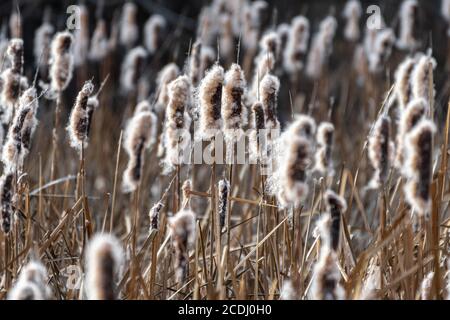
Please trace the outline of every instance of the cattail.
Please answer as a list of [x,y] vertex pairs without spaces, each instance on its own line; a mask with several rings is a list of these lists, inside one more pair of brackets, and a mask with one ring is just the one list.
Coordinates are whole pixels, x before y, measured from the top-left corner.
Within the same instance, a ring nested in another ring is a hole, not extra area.
[[177,65],[173,63],[169,63],[158,73],[156,81],[158,89],[157,90],[157,101],[155,107],[156,111],[159,113],[166,109],[168,105],[169,101],[169,84],[178,77],[180,71]]
[[223,229],[225,225],[227,216],[228,214],[228,199],[230,191],[230,184],[227,179],[223,179],[219,181],[218,186],[218,205],[219,225],[221,229]]
[[82,88],[79,92],[76,99],[75,104],[70,115],[69,121],[69,125],[67,127],[67,132],[69,133],[70,143],[72,147],[80,151],[82,147],[86,147],[88,143],[87,138],[88,138],[87,133],[89,113],[88,106],[88,102],[89,96],[93,93],[94,86],[91,81],[86,81]]
[[424,300],[430,300],[432,296],[432,288],[434,276],[434,272],[432,271],[431,270],[423,279],[421,285],[420,291],[421,299]]
[[0,98],[2,105],[3,110],[2,121],[4,123],[9,123],[11,119],[13,112],[15,106],[17,102],[20,95],[22,78],[21,78],[20,74],[16,73],[10,68],[3,70],[0,77],[1,79],[1,94]]
[[200,118],[200,127],[199,127],[201,138],[209,139],[215,136],[218,131],[220,131],[222,125],[221,112],[222,92],[222,88],[224,80],[224,69],[216,63],[208,72],[201,82],[199,92]]
[[129,157],[128,164],[123,177],[123,192],[130,192],[136,190],[141,179],[144,159],[144,150],[150,148],[154,143],[156,139],[157,119],[155,113],[148,111],[143,111],[134,115],[126,127],[124,139],[124,147]]
[[378,72],[382,70],[384,64],[388,59],[391,55],[392,47],[395,41],[395,36],[393,31],[389,28],[385,28],[378,32],[377,33],[374,40],[373,45],[372,52],[371,50],[368,55],[369,67],[370,72]]
[[150,104],[147,100],[142,100],[144,101],[139,102],[136,107],[134,113],[134,115],[136,115],[141,112],[152,112],[152,108]]
[[407,105],[411,98],[412,93],[411,84],[410,80],[412,72],[417,62],[415,58],[411,57],[407,57],[398,67],[395,74],[395,86],[394,90],[395,96],[401,110],[405,109]]
[[315,120],[311,117],[303,114],[299,115],[297,115],[295,120],[291,125],[288,130],[288,133],[292,135],[293,136],[301,136],[305,138],[310,141],[312,141],[316,131],[316,124]]
[[200,41],[196,41],[193,45],[190,55],[189,60],[189,75],[191,82],[191,84],[195,87],[198,85],[201,79],[201,51],[202,45]]
[[90,241],[88,245],[86,257],[86,288],[87,298],[90,300],[113,300],[118,298],[118,294],[115,283],[115,277],[119,272],[123,259],[123,251],[122,246],[117,238],[112,235],[106,234],[96,234]]
[[406,109],[402,111],[399,123],[396,141],[397,143],[396,157],[395,162],[395,166],[400,169],[403,165],[404,151],[404,143],[405,137],[424,116],[429,109],[429,106],[426,100],[422,99],[415,99],[408,103]]
[[288,146],[287,147],[287,151],[281,171],[281,184],[284,192],[284,196],[288,203],[297,206],[299,202],[304,200],[308,192],[308,185],[306,184],[307,174],[307,170],[310,164],[311,144],[306,138],[296,136],[291,138]]
[[166,27],[166,21],[163,16],[158,14],[153,14],[146,22],[144,28],[144,43],[146,48],[151,55],[155,54],[161,46],[163,42],[163,34]]
[[225,137],[230,141],[236,138],[236,131],[240,131],[247,123],[247,110],[242,100],[245,90],[246,84],[244,74],[241,68],[238,64],[232,64],[232,65],[225,75],[225,80],[222,93],[222,108],[221,112],[224,123],[224,129]]
[[357,0],[349,0],[346,4],[343,11],[342,16],[346,19],[346,23],[344,31],[344,36],[346,40],[354,42],[358,40],[360,36],[359,22],[362,12],[361,3]]
[[13,172],[6,172],[1,176],[0,181],[0,190],[1,212],[1,227],[3,232],[7,234],[10,231],[13,217],[12,199],[13,197]]
[[142,69],[147,53],[143,47],[139,46],[129,51],[129,52],[125,58],[121,68],[121,75],[120,82],[122,90],[127,93],[132,92],[137,89],[138,82],[140,78]]
[[24,49],[23,40],[21,39],[16,38],[10,40],[6,53],[9,60],[11,64],[11,71],[14,73],[21,75],[23,71],[23,63],[24,63],[23,59]]
[[200,60],[201,58],[201,77],[203,78],[208,70],[213,66],[216,60],[216,54],[213,48],[209,46],[202,45],[201,55]]
[[289,34],[284,52],[284,67],[287,72],[291,74],[295,74],[296,73],[303,68],[303,64],[302,60],[305,55],[307,50],[310,30],[309,22],[307,18],[303,16],[297,16],[292,20],[290,29]]
[[328,58],[332,52],[332,46],[335,33],[337,27],[337,23],[335,17],[329,16],[322,21],[320,25],[319,30],[314,37],[312,43],[311,48],[308,55],[307,60],[306,74],[313,79],[319,79],[322,74],[323,70]]
[[330,218],[330,224],[328,230],[329,236],[324,238],[325,242],[324,245],[337,252],[339,244],[340,234],[340,226],[341,216],[343,212],[347,209],[346,201],[341,197],[331,190],[327,190],[324,196],[324,200],[327,212]]
[[275,58],[273,52],[264,51],[259,54],[254,60],[255,66],[254,73],[251,85],[251,89],[247,97],[251,103],[255,102],[258,97],[258,91],[260,84],[261,80],[269,73],[274,69],[275,65]]
[[94,31],[92,36],[91,43],[89,51],[89,57],[91,60],[99,62],[106,57],[110,50],[109,41],[107,35],[106,22],[102,19],[98,20]]
[[265,146],[265,135],[264,135],[266,127],[265,122],[265,117],[263,105],[259,102],[255,102],[251,109],[251,115],[252,123],[251,121],[252,129],[249,138],[249,147],[250,159],[257,160],[261,159],[262,155],[262,151]]
[[422,55],[417,61],[413,70],[410,77],[411,84],[412,96],[415,98],[423,98],[431,104],[433,103],[435,92],[433,78],[433,70],[436,66],[436,62],[434,58],[429,55]]
[[52,36],[54,32],[54,27],[48,22],[43,22],[41,26],[36,30],[34,40],[34,47],[33,49],[36,66],[39,66],[39,68],[45,68],[47,71],[48,64],[50,57]]
[[185,281],[187,275],[187,271],[189,260],[188,252],[191,245],[195,241],[196,225],[196,216],[194,212],[190,210],[182,210],[172,217],[170,217],[168,221],[172,238],[173,246],[175,250],[175,268],[178,281],[183,282]]
[[24,115],[24,118],[20,134],[21,142],[21,150],[20,161],[22,164],[24,159],[30,151],[31,147],[31,141],[38,122],[36,115],[38,107],[39,106],[38,101],[36,89],[33,87],[28,89],[24,92],[20,98],[19,103],[20,107],[18,113]]
[[260,46],[260,55],[270,53],[275,57],[276,60],[279,57],[281,48],[281,41],[280,37],[278,33],[274,31],[270,31],[263,35],[261,39],[259,44]]
[[122,14],[120,23],[119,40],[120,45],[125,46],[123,47],[129,48],[133,47],[138,39],[139,35],[139,31],[137,23],[137,6],[132,2],[128,2],[124,4],[122,10]]
[[166,172],[170,172],[174,166],[180,164],[182,160],[182,152],[189,142],[186,135],[189,134],[191,119],[187,111],[191,103],[191,85],[189,79],[186,75],[182,75],[171,82],[169,86],[169,101],[166,113],[164,144],[166,148],[166,157],[165,161],[166,167]]
[[79,5],[79,24],[78,28],[74,31],[74,42],[73,46],[74,56],[74,65],[79,66],[85,63],[88,55],[89,47],[89,16],[87,7],[84,5]]
[[182,194],[182,202],[183,204],[187,204],[189,200],[190,196],[190,193],[192,189],[192,181],[189,179],[188,179],[184,181],[182,187],[181,186]]
[[421,217],[427,217],[429,213],[431,204],[430,197],[430,192],[432,176],[432,149],[433,135],[436,129],[434,124],[429,120],[423,119],[405,136],[405,154],[404,173],[407,178],[404,191],[406,200],[414,210]]
[[313,276],[313,281],[311,289],[313,300],[341,300],[345,299],[345,292],[339,282],[341,277],[339,270],[337,266],[338,260],[337,252],[330,247],[332,243],[325,239],[330,237],[333,222],[332,217],[328,213],[318,222],[322,240],[326,240],[321,245],[320,256],[314,267]]
[[31,135],[36,125],[35,113],[37,109],[37,103],[36,90],[32,88],[24,92],[19,101],[19,107],[9,128],[6,142],[3,147],[2,156],[2,161],[7,169],[13,171],[22,165],[24,157],[28,154]]
[[160,212],[164,205],[163,206],[162,202],[158,202],[150,209],[149,213],[150,223],[150,231],[159,229],[159,220]]
[[8,294],[8,300],[46,300],[51,299],[51,288],[47,285],[48,277],[47,272],[45,268],[40,261],[30,261],[27,265],[23,267],[21,271],[18,279],[14,286]]
[[369,183],[369,188],[378,188],[385,184],[389,170],[390,165],[393,158],[394,147],[391,140],[390,125],[391,122],[389,116],[381,116],[375,124],[368,141],[368,156],[371,164],[375,171],[372,179]]
[[404,0],[401,5],[399,12],[400,29],[399,36],[397,43],[397,47],[404,50],[412,50],[416,49],[419,44],[415,37],[415,28],[417,28],[418,12],[419,9],[417,0]]
[[286,23],[282,23],[278,25],[276,31],[280,40],[280,52],[283,54],[287,46],[288,41],[291,28],[292,27],[288,24]]
[[280,129],[280,125],[277,114],[277,99],[280,83],[277,77],[269,74],[266,74],[260,83],[260,87],[261,101],[264,109],[266,129]]
[[232,19],[230,14],[222,14],[219,16],[220,30],[220,38],[219,43],[220,55],[224,60],[228,62],[232,56],[234,49],[234,37],[233,32]]
[[66,89],[72,77],[73,69],[73,57],[72,48],[74,40],[73,36],[68,32],[58,32],[54,37],[51,44],[50,63],[50,67],[51,89],[56,92],[61,92]]
[[315,163],[314,170],[317,171],[323,175],[325,174],[329,176],[333,175],[333,165],[331,159],[331,155],[333,142],[334,130],[334,126],[329,122],[321,122],[317,130],[317,134],[316,138],[318,147],[315,154]]
[[10,15],[9,24],[10,34],[10,38],[21,38],[22,36],[22,24],[21,17],[19,12],[14,12]]

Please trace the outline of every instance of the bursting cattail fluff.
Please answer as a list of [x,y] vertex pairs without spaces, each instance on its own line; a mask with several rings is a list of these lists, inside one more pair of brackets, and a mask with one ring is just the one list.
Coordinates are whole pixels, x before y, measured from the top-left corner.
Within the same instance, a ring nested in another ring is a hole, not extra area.
[[368,156],[372,166],[375,171],[372,179],[369,183],[369,188],[378,188],[386,182],[387,177],[394,153],[394,146],[391,140],[391,133],[390,126],[391,122],[389,116],[380,116],[375,124],[368,141]]
[[306,74],[313,79],[319,79],[322,74],[323,70],[326,65],[328,58],[332,52],[333,41],[337,25],[336,19],[332,16],[328,16],[322,21],[320,25],[319,30],[313,38],[311,48],[308,55],[307,60]]
[[10,122],[13,112],[15,106],[20,95],[22,79],[20,75],[16,73],[10,68],[3,70],[0,77],[1,81],[1,94],[0,98],[2,110],[2,122],[6,124]]
[[149,213],[150,223],[150,231],[153,230],[158,230],[159,228],[160,213],[162,208],[163,208],[163,204],[160,202],[158,202],[150,209]]
[[393,45],[395,41],[395,36],[393,31],[389,28],[385,28],[378,32],[377,32],[373,43],[373,47],[369,53],[368,52],[369,70],[372,72],[380,72],[383,68],[384,63],[387,61],[391,54]]
[[186,147],[189,143],[190,135],[189,129],[191,123],[191,119],[187,111],[189,109],[191,102],[191,86],[189,78],[185,75],[182,75],[171,82],[169,86],[169,101],[166,113],[166,117],[164,137],[164,145],[166,149],[166,157],[164,162],[166,167],[164,172],[169,172],[173,169],[175,165],[179,165],[182,161]]
[[407,179],[404,190],[406,200],[418,215],[420,217],[428,217],[431,205],[430,194],[432,175],[432,163],[433,159],[432,152],[433,135],[436,130],[435,125],[429,120],[423,119],[405,136],[405,160],[403,169],[404,174]]
[[186,280],[189,257],[188,252],[195,239],[196,227],[196,217],[194,212],[190,210],[182,210],[169,219],[170,234],[171,234],[173,246],[175,250],[175,270],[178,281],[183,282]]
[[199,127],[201,138],[209,139],[215,136],[222,126],[221,112],[222,92],[222,88],[224,80],[224,70],[220,65],[216,64],[209,70],[201,82],[199,90],[200,120],[200,127]]
[[45,22],[35,31],[34,46],[34,55],[36,66],[39,66],[41,68],[47,68],[48,62],[50,58],[50,54],[51,46],[52,36],[54,32],[54,28],[49,22]]
[[278,25],[276,31],[280,40],[280,52],[283,53],[284,53],[285,49],[286,49],[291,27],[289,24],[285,23],[282,23]]
[[344,36],[346,40],[351,41],[356,41],[360,38],[359,20],[361,16],[362,12],[361,4],[360,4],[359,0],[349,0],[346,4],[343,11],[342,16],[346,19],[346,23],[344,31]]
[[110,49],[109,44],[109,40],[107,36],[106,22],[102,19],[98,20],[94,31],[92,37],[89,52],[89,58],[94,61],[100,61],[106,57]]
[[132,92],[137,89],[138,82],[140,78],[141,74],[141,70],[145,60],[147,53],[143,47],[139,46],[129,51],[129,52],[125,58],[121,68],[121,73],[120,82],[122,90],[127,93]]
[[6,53],[9,61],[10,61],[11,65],[11,69],[13,73],[21,75],[23,71],[23,66],[24,60],[23,62],[24,46],[23,41],[24,40],[15,38],[10,40]]
[[415,30],[417,26],[418,12],[418,4],[417,0],[404,0],[401,5],[399,12],[399,20],[400,24],[399,35],[397,43],[397,47],[404,50],[413,50],[417,48],[418,42],[415,37]]
[[224,124],[223,126],[226,139],[230,141],[240,136],[242,129],[247,124],[247,110],[243,102],[243,98],[245,91],[246,84],[244,74],[241,68],[238,64],[232,64],[232,65],[225,75],[225,79],[222,94],[222,107],[221,111]]
[[117,238],[109,234],[96,234],[90,241],[88,245],[86,257],[86,275],[85,286],[88,300],[113,300],[118,298],[118,294],[115,283],[117,275],[123,262],[123,251],[122,246]]
[[302,60],[307,51],[309,36],[309,22],[307,18],[303,16],[297,16],[292,20],[284,54],[284,67],[287,72],[291,74],[294,74],[303,68],[303,64]]
[[157,119],[155,113],[148,111],[143,111],[134,115],[127,125],[124,137],[124,147],[129,157],[128,165],[123,174],[123,192],[130,192],[136,190],[142,176],[144,157],[144,151],[152,146],[156,139]]
[[38,101],[36,89],[32,87],[26,90],[22,95],[19,100],[19,109],[18,113],[23,115],[24,118],[20,134],[21,142],[21,148],[20,161],[22,164],[24,159],[30,151],[31,147],[31,141],[38,122],[36,115],[38,107],[39,106]]
[[278,93],[280,86],[279,79],[275,76],[268,74],[266,74],[262,79],[260,83],[260,90],[259,88],[260,96],[260,100],[262,104],[264,109],[265,121],[266,128],[270,130],[275,129],[280,129],[280,125],[277,114],[277,105]]
[[156,81],[157,85],[157,101],[155,107],[156,111],[159,113],[165,110],[169,102],[169,84],[178,77],[180,71],[177,65],[173,63],[169,63],[158,73]]
[[124,47],[129,48],[133,47],[138,39],[139,35],[139,31],[137,23],[137,7],[133,2],[128,2],[123,5],[121,20],[120,23],[119,39],[119,43]]
[[411,98],[412,93],[411,84],[410,78],[413,70],[417,62],[415,58],[411,57],[407,57],[398,67],[395,73],[395,85],[394,90],[395,96],[401,110],[404,110]]
[[255,161],[260,160],[263,156],[262,151],[264,150],[266,139],[265,131],[266,127],[265,122],[265,117],[263,105],[259,102],[255,102],[251,109],[251,124],[252,126],[249,138],[249,146],[250,160]]
[[94,86],[91,81],[87,81],[79,92],[76,99],[75,104],[71,112],[69,120],[69,124],[67,127],[67,131],[69,135],[70,141],[71,146],[79,151],[84,147],[85,148],[88,143],[87,139],[88,139],[87,133],[89,118],[88,102],[89,96],[93,93]]
[[318,127],[316,137],[317,144],[317,148],[314,156],[315,160],[314,170],[319,172],[320,174],[328,176],[332,176],[334,174],[332,161],[331,156],[333,142],[334,130],[334,126],[329,122],[322,122]]
[[146,48],[151,55],[155,54],[162,44],[163,40],[163,34],[166,27],[166,21],[162,15],[154,14],[146,21],[144,28],[144,43]]
[[51,290],[47,283],[48,279],[47,271],[42,263],[38,261],[31,261],[23,267],[21,271],[18,279],[11,290],[8,294],[8,300],[46,300],[51,299]]
[[435,91],[434,87],[433,76],[433,71],[436,67],[436,60],[429,55],[422,55],[418,60],[411,74],[411,86],[412,96],[415,98],[423,98],[427,101],[432,104],[434,100]]
[[85,5],[81,5],[77,8],[79,8],[79,24],[74,33],[74,43],[73,47],[74,53],[74,65],[79,66],[85,63],[88,55],[89,49],[89,15],[87,7]]
[[219,225],[221,229],[224,228],[226,221],[228,213],[228,199],[230,191],[230,184],[227,179],[223,179],[219,181],[218,186],[218,209],[219,221]]
[[190,193],[192,189],[192,180],[190,179],[188,179],[184,181],[182,187],[181,186],[182,196],[182,202],[183,206],[187,205],[190,198]]
[[72,78],[73,68],[73,57],[72,48],[74,40],[73,36],[68,32],[58,32],[54,37],[52,41],[51,47],[50,62],[50,67],[51,89],[56,92],[60,92],[66,89],[69,83]]
[[5,234],[9,233],[12,224],[13,214],[12,199],[13,201],[13,179],[14,175],[10,172],[6,172],[1,176],[0,181],[0,190],[1,212],[1,229]]
[[414,127],[425,115],[429,111],[429,106],[426,100],[422,99],[413,99],[401,113],[398,127],[398,131],[396,139],[397,146],[396,147],[396,152],[395,165],[398,169],[402,169],[404,154],[404,149],[405,137]]
[[347,207],[346,201],[341,197],[331,190],[327,190],[324,196],[325,207],[330,218],[330,224],[328,230],[329,235],[321,240],[324,240],[324,245],[327,246],[334,251],[338,251],[340,236],[340,226],[341,216]]

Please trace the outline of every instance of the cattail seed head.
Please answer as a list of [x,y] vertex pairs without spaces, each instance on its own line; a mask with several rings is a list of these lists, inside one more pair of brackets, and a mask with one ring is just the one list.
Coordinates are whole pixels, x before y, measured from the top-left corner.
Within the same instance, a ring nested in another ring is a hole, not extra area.
[[11,68],[6,68],[1,74],[1,95],[0,99],[2,103],[4,111],[3,120],[4,123],[9,123],[15,106],[20,95],[22,83],[22,79],[20,74],[14,72]]
[[160,212],[163,207],[163,206],[162,202],[158,202],[150,209],[149,213],[150,223],[150,231],[153,230],[158,230],[159,228],[159,224]]
[[312,117],[302,114],[298,115],[297,115],[295,120],[290,126],[288,130],[289,134],[296,136],[301,136],[311,141],[312,141],[316,131],[316,123],[315,121]]
[[192,180],[188,179],[184,181],[182,187],[181,186],[182,194],[182,202],[183,204],[187,204],[190,198],[190,193],[192,189]]
[[317,134],[316,138],[318,147],[315,154],[315,163],[314,170],[327,175],[333,175],[333,165],[331,160],[332,144],[333,146],[334,127],[332,123],[326,122],[321,122],[317,130]]
[[222,230],[224,228],[228,213],[228,199],[230,191],[230,184],[227,179],[223,179],[219,181],[218,188],[218,205],[219,225]]
[[435,125],[429,120],[422,119],[406,136],[405,145],[405,154],[404,173],[407,179],[404,191],[406,200],[420,217],[427,217],[429,213],[431,204],[430,198],[430,194],[432,175],[432,151],[433,135],[436,130]]
[[297,72],[303,68],[303,64],[302,60],[307,51],[308,43],[310,32],[310,27],[309,22],[307,18],[303,16],[297,16],[292,20],[290,28],[289,34],[284,52],[284,68],[288,73],[293,74]]
[[189,62],[189,75],[191,82],[191,84],[195,87],[198,85],[201,79],[201,51],[202,45],[200,41],[196,41],[193,45],[190,53]]
[[235,138],[236,130],[240,131],[247,123],[247,110],[243,102],[243,97],[246,85],[244,74],[241,68],[238,64],[232,64],[232,65],[225,75],[225,80],[222,93],[222,108],[221,112],[224,123],[224,127],[225,137],[231,140]]
[[398,128],[397,138],[396,139],[397,145],[395,165],[398,169],[402,168],[404,155],[404,145],[405,137],[424,116],[429,109],[429,106],[426,100],[420,98],[411,100],[406,107],[402,112],[400,116],[400,120]]
[[177,65],[173,63],[169,63],[158,73],[156,81],[158,89],[157,90],[158,95],[157,102],[155,108],[157,112],[161,112],[166,109],[169,102],[169,83],[176,79],[179,75],[180,71]]
[[123,177],[123,191],[128,192],[135,191],[141,179],[144,159],[144,150],[150,148],[154,143],[156,139],[157,119],[155,113],[148,111],[143,111],[134,115],[126,127],[124,138],[124,147],[129,157],[128,164]]
[[0,179],[0,190],[1,212],[1,221],[0,219],[2,231],[6,234],[10,232],[13,216],[12,200],[13,196],[13,179],[14,175],[10,171],[2,175]]
[[423,98],[430,103],[432,103],[434,99],[435,92],[433,80],[433,70],[437,66],[436,62],[434,58],[428,55],[423,55],[419,57],[411,74],[411,84],[412,96],[415,98]]
[[129,51],[129,52],[125,58],[121,68],[121,75],[120,82],[122,90],[127,93],[132,92],[137,89],[138,82],[140,78],[143,65],[145,60],[147,56],[147,53],[143,47],[139,46]]
[[346,40],[351,41],[356,41],[360,38],[359,20],[361,16],[362,12],[361,3],[357,0],[349,0],[346,4],[342,13],[343,17],[346,19],[346,23],[344,31],[344,36]]
[[374,175],[369,185],[370,188],[378,188],[383,185],[386,181],[391,161],[393,158],[394,147],[391,141],[390,126],[391,122],[389,116],[381,116],[377,121],[369,138],[368,143],[368,154],[370,162],[375,171]]
[[151,55],[155,54],[162,44],[163,40],[163,34],[166,27],[166,21],[163,16],[158,14],[153,14],[146,22],[144,28],[144,37],[145,35],[144,42],[146,48]]
[[134,115],[136,115],[141,112],[151,112],[152,110],[152,108],[150,104],[147,100],[142,100],[144,101],[139,102],[136,107],[134,113]]
[[263,53],[272,53],[276,60],[279,56],[281,47],[281,41],[280,37],[278,33],[274,31],[270,31],[263,35],[261,39],[259,44],[260,46],[260,52]]
[[23,59],[24,49],[23,40],[21,39],[16,38],[10,40],[6,53],[9,60],[11,64],[11,68],[12,72],[21,75],[23,71],[23,63],[24,63]]
[[115,283],[115,277],[119,271],[123,261],[123,251],[122,246],[117,238],[112,235],[106,234],[96,234],[90,241],[88,245],[86,257],[86,288],[87,298],[90,300],[113,300],[118,298],[118,294]]
[[405,109],[407,105],[411,98],[412,93],[411,84],[410,80],[412,72],[417,62],[415,58],[411,57],[407,57],[398,67],[395,74],[395,95],[401,110],[402,109]]
[[100,61],[106,57],[110,50],[109,41],[107,34],[106,23],[104,19],[98,20],[94,31],[92,36],[91,43],[89,51],[89,58],[94,61]]
[[36,89],[33,87],[26,90],[22,95],[19,100],[19,114],[25,114],[23,123],[22,128],[20,133],[21,145],[21,162],[22,164],[24,159],[28,154],[31,147],[31,140],[35,130],[38,123],[36,116],[37,110],[39,105],[37,95]]
[[419,8],[417,0],[404,0],[401,5],[399,11],[400,25],[400,29],[399,38],[397,42],[397,47],[404,50],[412,50],[416,49],[419,44],[415,37],[415,28],[417,27],[418,13]]
[[8,300],[46,300],[51,299],[51,290],[47,283],[48,279],[47,272],[45,268],[40,261],[31,261],[23,267],[21,271],[18,279],[14,286],[8,294]]
[[184,282],[187,276],[188,260],[189,258],[188,254],[189,248],[195,240],[196,228],[195,213],[190,210],[182,210],[172,217],[170,217],[168,221],[172,238],[173,246],[175,250],[175,266],[177,278],[180,282]]
[[329,235],[326,241],[329,241],[325,244],[332,250],[337,251],[339,245],[340,235],[340,226],[341,216],[347,207],[346,201],[341,197],[331,190],[327,190],[324,196],[324,200],[327,212],[330,218],[330,223],[328,231]]
[[209,139],[213,137],[220,129],[222,125],[221,113],[222,93],[222,88],[224,80],[224,70],[220,65],[216,64],[209,70],[201,82],[199,92],[200,114],[200,129],[201,137]]
[[52,36],[54,32],[54,28],[51,24],[47,22],[43,22],[43,24],[36,30],[34,40],[34,55],[36,66],[39,66],[41,68],[47,68],[50,57],[51,46]]
[[79,92],[76,99],[75,104],[72,110],[69,120],[69,124],[67,127],[67,132],[69,133],[70,143],[72,147],[80,151],[82,147],[86,147],[88,143],[87,138],[88,125],[89,117],[88,102],[89,96],[93,93],[94,86],[91,81],[86,81],[82,88]]
[[280,40],[280,52],[283,53],[284,53],[285,49],[286,49],[291,27],[289,24],[285,23],[282,23],[277,26],[277,30],[276,31]]
[[255,160],[259,160],[262,156],[262,150],[265,145],[265,140],[264,130],[266,129],[264,109],[263,104],[259,102],[255,102],[251,109],[251,117],[252,121],[251,122],[252,130],[249,137],[249,147],[250,159]]
[[66,89],[72,77],[73,69],[73,57],[72,48],[74,40],[73,35],[68,32],[58,32],[54,37],[51,44],[50,63],[50,67],[51,89],[56,92],[60,92]]
[[279,79],[275,76],[268,74],[266,74],[263,78],[260,83],[260,89],[261,101],[264,109],[266,129],[280,129],[280,124],[277,115],[277,98],[280,85]]
[[392,29],[386,28],[376,33],[374,40],[372,51],[368,55],[369,66],[369,70],[374,73],[379,72],[383,69],[383,66],[389,58],[391,54],[393,45],[395,41],[395,35]]
[[312,292],[312,298],[315,300],[341,300],[345,299],[345,292],[339,282],[341,277],[339,269],[337,267],[337,253],[331,250],[326,250],[321,252],[320,257],[314,268],[314,278],[311,290]]
[[122,10],[122,14],[120,24],[119,43],[126,48],[130,48],[135,45],[136,41],[138,40],[139,34],[139,29],[137,23],[137,6],[132,2],[128,2],[124,4]]

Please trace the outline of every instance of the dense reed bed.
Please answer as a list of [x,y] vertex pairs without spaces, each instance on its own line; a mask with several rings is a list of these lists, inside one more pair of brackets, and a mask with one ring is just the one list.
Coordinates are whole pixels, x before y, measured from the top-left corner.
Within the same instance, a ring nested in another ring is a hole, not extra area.
[[0,181],[0,299],[294,299],[450,299],[449,131],[450,1],[378,1],[379,13],[366,13],[367,3],[354,0],[328,6],[328,2],[286,7],[284,1],[214,0],[190,16],[183,11],[141,1],[120,3],[103,1],[78,5],[75,28],[70,27],[65,9],[46,7],[37,26],[27,20],[28,4],[12,6],[0,35],[0,135],[2,167]]

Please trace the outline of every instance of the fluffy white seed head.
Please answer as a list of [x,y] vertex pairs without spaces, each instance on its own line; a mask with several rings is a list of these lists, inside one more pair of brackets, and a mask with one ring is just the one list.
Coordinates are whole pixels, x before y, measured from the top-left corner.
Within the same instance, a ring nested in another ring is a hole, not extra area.
[[137,6],[132,2],[128,2],[124,4],[122,10],[122,14],[120,24],[119,43],[123,46],[127,48],[133,47],[138,39],[139,35],[139,31],[137,23]]
[[153,55],[159,49],[162,44],[163,40],[163,34],[165,30],[167,24],[165,18],[161,15],[155,14],[151,16],[146,22],[144,28],[144,42],[145,46],[149,53]]
[[60,92],[66,89],[71,79],[72,79],[74,62],[73,61],[73,54],[72,50],[74,39],[73,35],[68,32],[58,32],[54,37],[51,44],[50,67],[51,89],[56,92]]

